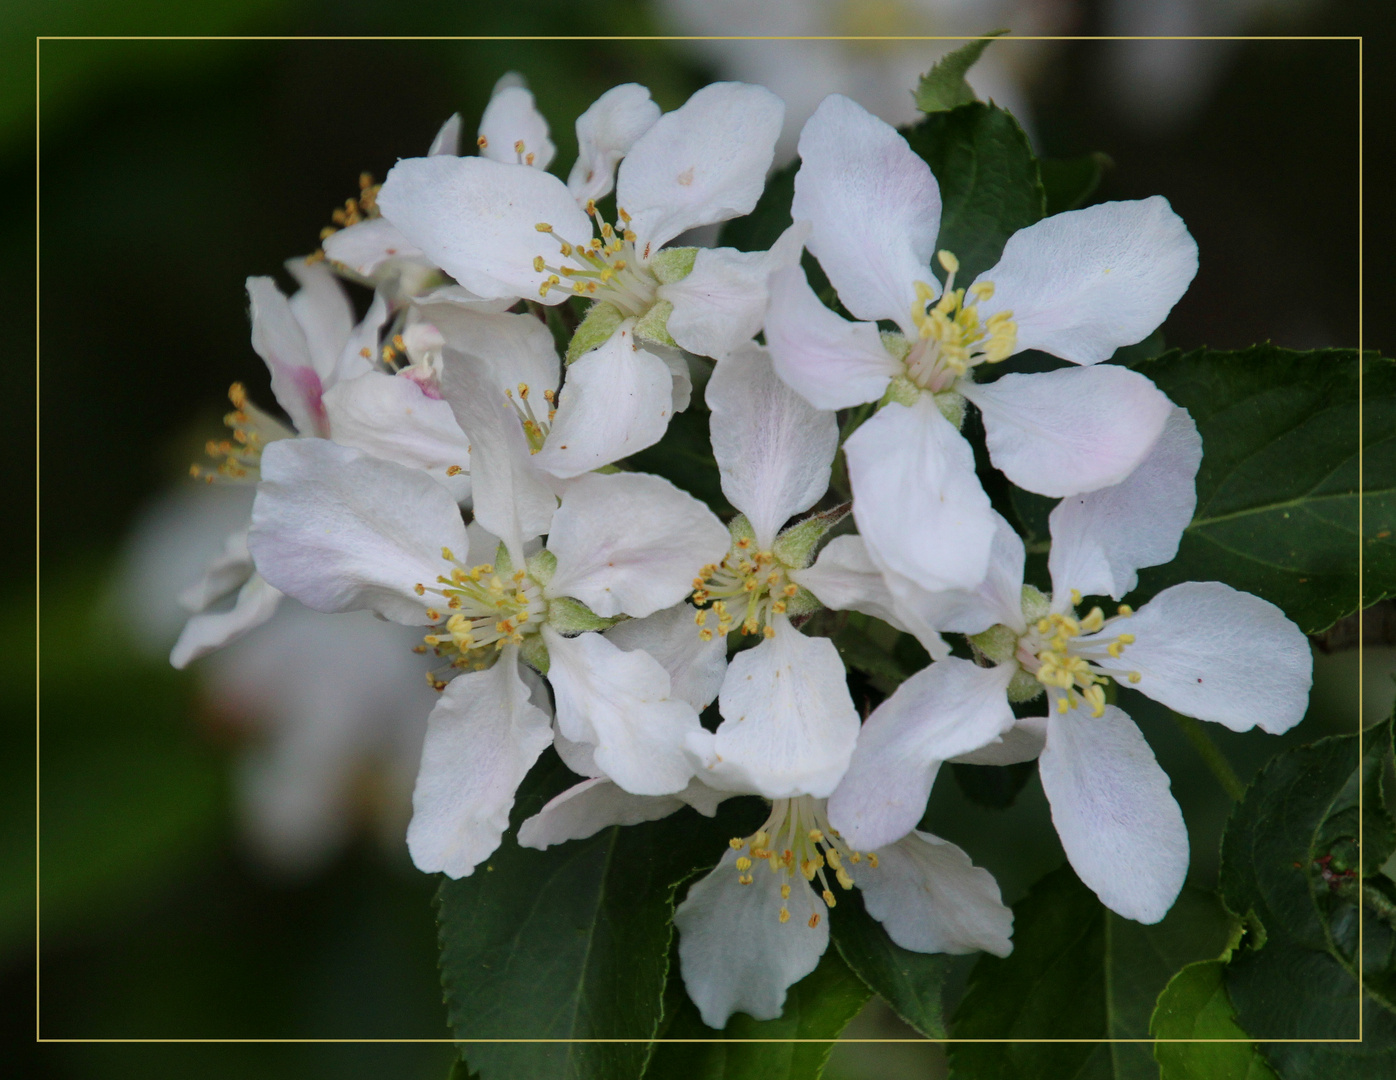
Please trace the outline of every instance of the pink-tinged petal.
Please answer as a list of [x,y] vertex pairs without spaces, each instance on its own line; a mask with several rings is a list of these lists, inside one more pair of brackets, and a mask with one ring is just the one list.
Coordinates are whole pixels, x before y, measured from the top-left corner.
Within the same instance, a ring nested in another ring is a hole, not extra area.
[[456,503],[444,488],[426,474],[324,440],[300,439],[275,442],[262,454],[262,475],[253,509],[249,548],[260,573],[269,583],[317,611],[334,612],[368,608],[396,622],[419,626],[433,621],[425,615],[431,601],[415,593],[417,584],[431,585],[448,567],[440,553],[444,545],[460,558],[467,556],[467,534]]
[[654,444],[662,438],[672,417],[674,377],[665,360],[637,346],[629,319],[603,344],[580,358],[568,368],[568,377],[558,398],[557,410],[542,450],[534,457],[536,466],[563,480],[593,471]]
[[413,817],[407,833],[408,849],[417,868],[457,878],[467,876],[500,845],[519,784],[553,737],[548,716],[529,701],[529,689],[520,677],[516,648],[507,646],[491,669],[459,675],[447,686],[428,720],[421,765],[413,795]]
[[1090,368],[1070,368],[1035,374],[1009,374],[988,385],[963,381],[956,387],[982,411],[987,443],[992,462],[1019,487],[1057,498],[1119,484],[1141,463],[1155,445],[1174,406],[1145,376],[1114,364]]
[[683,791],[695,773],[683,750],[686,736],[701,729],[696,712],[687,702],[672,696],[669,676],[658,662],[643,651],[626,652],[596,633],[584,633],[574,638],[565,638],[545,624],[542,633],[550,661],[548,680],[554,690],[558,728],[566,738],[592,744],[595,763],[602,773],[633,795],[668,795]]
[[1045,218],[1009,237],[999,263],[976,280],[994,283],[994,296],[979,305],[982,319],[998,311],[1011,311],[1017,327],[1017,349],[1038,349],[1082,365],[1107,360],[1118,348],[1141,341],[1161,323],[1186,290],[1197,270],[1198,248],[1182,221],[1161,195],[1142,200],[1106,203]]
[[283,594],[255,573],[243,583],[232,606],[225,610],[204,610],[189,617],[170,655],[170,664],[177,669],[182,669],[194,661],[228,645],[249,631],[267,622],[275,612]]
[[323,261],[308,262],[303,256],[287,260],[285,266],[301,287],[288,300],[294,318],[302,328],[314,369],[326,387],[332,384],[339,370],[342,352],[354,328],[354,309],[346,291],[339,280]]
[[703,566],[720,561],[731,543],[727,530],[705,505],[661,477],[641,473],[587,474],[577,478],[568,487],[553,520],[547,546],[558,562],[545,592],[549,598],[569,596],[581,601],[604,618],[623,613],[640,618],[678,603],[692,591],[692,582]]
[[537,169],[504,164],[484,158],[441,156],[401,160],[390,172],[377,198],[382,214],[432,261],[477,296],[485,298],[527,297],[551,304],[560,303],[572,294],[553,289],[543,298],[538,291],[549,272],[533,270],[535,256],[542,256],[551,263],[558,258],[558,242],[535,227],[545,223],[574,245],[592,237],[591,223],[559,179]]
[[1123,630],[1136,638],[1110,666],[1141,674],[1135,689],[1185,715],[1216,722],[1236,732],[1258,727],[1271,734],[1281,734],[1297,724],[1306,712],[1312,677],[1312,655],[1308,640],[1278,607],[1260,598],[1218,582],[1188,582],[1163,590],[1128,619],[1113,625],[1097,637],[1107,641]]
[[588,200],[600,200],[613,189],[616,167],[638,139],[659,119],[661,112],[658,105],[651,100],[649,90],[639,84],[629,83],[614,87],[600,96],[576,121],[578,156],[568,177],[568,186],[579,205],[585,206]]
[[617,205],[631,215],[630,227],[636,234],[641,261],[648,260],[660,247],[686,230],[750,213],[760,197],[784,115],[784,103],[762,87],[731,82],[710,84],[693,94],[684,106],[661,117],[636,141],[620,167],[617,182]]
[[[829,942],[827,907],[798,873],[792,877],[760,867],[753,870],[751,884],[740,884],[736,863],[739,853],[729,848],[715,869],[690,887],[685,899],[674,912],[674,922],[679,934],[679,958],[685,988],[707,1026],[722,1030],[734,1012],[743,1012],[761,1021],[780,1017],[788,988],[815,969]],[[784,884],[790,884],[789,897],[781,896]]]
[[413,244],[387,219],[380,217],[363,221],[340,230],[325,239],[323,246],[327,259],[343,266],[366,278],[371,278],[379,268],[390,260],[423,259],[424,255],[420,248]]
[[530,165],[544,171],[554,158],[556,147],[549,137],[549,125],[536,107],[532,93],[523,84],[506,82],[510,77],[506,75],[497,86],[482,115],[479,131],[479,152],[482,157],[501,163]]
[[974,866],[968,855],[958,847],[929,833],[912,831],[895,844],[878,850],[878,866],[861,863],[855,876],[869,914],[883,923],[889,937],[903,948],[926,953],[962,954],[981,950],[1002,957],[1011,953],[1012,910],[1003,903],[997,883],[987,870]]
[[271,386],[277,401],[290,418],[297,432],[303,435],[324,435],[328,431],[321,398],[322,382],[315,368],[303,329],[295,317],[290,304],[270,277],[248,277],[246,284],[250,302],[253,348],[265,361],[271,375]]
[[940,226],[941,202],[938,187],[929,167],[894,129],[842,95],[831,95],[824,100],[801,132],[799,147],[802,164],[796,176],[792,218],[811,221],[814,227],[807,245],[838,292],[841,302],[854,317],[865,321],[892,320],[906,328],[919,280],[936,287],[929,265]]
[[1068,596],[1073,588],[1085,595],[1106,595],[1119,599],[1135,587],[1138,569],[1168,562],[1176,555],[1183,531],[1191,520],[1196,505],[1195,476],[1202,458],[1202,444],[1194,423],[1185,409],[1174,407],[1156,444],[1142,463],[1120,483],[1085,494],[1065,497],[1050,514],[1051,549],[1049,559],[1054,599]]
[[772,273],[798,265],[809,224],[797,221],[785,231],[768,252],[743,252],[728,248],[699,248],[692,271],[679,281],[659,286],[657,297],[674,305],[665,328],[678,345],[694,354],[720,359],[749,342],[762,329],[768,306],[768,281]]
[[779,377],[819,409],[839,409],[882,398],[892,377],[901,371],[901,364],[884,347],[878,328],[873,323],[848,322],[824,306],[809,286],[803,270],[798,266],[772,274],[769,285],[770,303],[765,320],[765,338]]
[[712,449],[720,470],[722,491],[730,503],[749,518],[760,550],[769,550],[778,532],[790,518],[814,505],[828,490],[831,466],[838,445],[838,426],[834,412],[816,409],[777,376],[768,353],[757,345],[747,345],[718,363],[705,390],[705,399],[712,412],[710,423]]
[[969,445],[941,413],[930,395],[922,394],[914,405],[887,404],[848,439],[844,447],[854,494],[853,514],[873,562],[927,590],[977,587],[987,574],[991,546],[996,526],[990,504],[974,472],[973,455]]
[[935,662],[908,679],[864,721],[848,771],[828,800],[829,821],[853,848],[867,852],[882,848],[906,836],[920,820],[941,762],[977,749],[999,738],[1013,726],[1014,718],[1005,693],[1016,667],[1010,664],[984,669],[969,661],[949,658]]
[[718,636],[704,642],[694,621],[695,609],[685,602],[643,618],[624,620],[603,633],[606,638],[625,651],[643,650],[659,662],[670,675],[672,696],[685,700],[699,713],[718,696],[726,671],[726,641]]
[[1068,858],[1077,875],[1112,911],[1145,924],[1158,923],[1171,907],[1185,880],[1189,858],[1188,836],[1182,815],[1170,791],[1170,782],[1135,723],[1119,709],[1108,705],[1102,718],[1092,717],[1087,709],[1077,707],[1063,714],[1054,709],[1048,719],[1046,745],[1039,759],[1039,775],[1051,808],[1052,818]]

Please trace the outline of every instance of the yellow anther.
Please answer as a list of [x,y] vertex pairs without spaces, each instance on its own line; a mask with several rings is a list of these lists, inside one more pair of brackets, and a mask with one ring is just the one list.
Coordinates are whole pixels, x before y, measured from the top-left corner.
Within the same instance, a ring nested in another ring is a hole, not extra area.
[[464,472],[463,466],[455,465],[451,465],[446,470],[446,475],[449,477],[453,477],[459,475]]
[[1136,639],[1134,635],[1127,633],[1119,635],[1117,639],[1118,642],[1123,645],[1129,645],[1134,643]]
[[763,636],[768,639],[773,638],[775,635],[774,627],[770,625],[766,625],[763,629]]
[[740,850],[745,846],[745,842],[742,838],[734,837],[729,840],[729,846],[734,850]]
[[477,139],[477,147],[480,149],[484,149],[488,147],[488,140],[485,135],[480,135]]
[[522,154],[525,149],[525,143],[521,140],[516,140],[514,144],[514,149],[517,154]]
[[867,860],[870,867],[875,869],[878,867],[879,863],[878,857],[876,853],[867,853]]
[[846,890],[852,888],[854,882],[847,870],[840,868],[836,873],[836,878],[841,887]]
[[1136,671],[1132,671],[1128,673],[1128,679],[1131,684],[1136,684],[1140,682],[1142,678],[1141,672]]
[[537,272],[542,272],[545,268],[545,259],[540,255],[534,257],[533,264],[533,269]]
[[807,835],[810,840],[817,843],[822,841],[824,837],[822,831],[816,828],[817,829],[810,829]]
[[827,889],[822,890],[822,896],[826,904],[830,908],[836,907],[836,898],[834,893],[831,890]]
[[752,838],[753,845],[757,847],[765,848],[769,841],[769,835],[763,830],[759,830]]
[[937,258],[941,266],[948,273],[953,274],[959,271],[959,263],[957,258],[950,252],[946,250],[940,250],[937,254]]
[[423,596],[425,592],[425,586],[421,583],[417,583],[414,587],[415,593],[419,596]]
[[841,868],[841,859],[837,850],[833,848],[829,848],[826,852],[825,856],[830,867],[837,871]]
[[790,913],[787,907],[783,905],[780,909],[778,917],[780,923],[783,924],[789,921]]
[[1120,604],[1117,610],[1119,615],[1123,617],[1130,617],[1134,614],[1132,607],[1126,604]]
[[736,866],[738,870],[744,872],[752,866],[752,861],[749,857],[743,856],[736,859]]
[[817,928],[820,920],[820,916],[817,912],[810,916],[807,926],[811,929]]
[[1079,590],[1074,588],[1070,590],[1070,594],[1073,606],[1079,606],[1082,601],[1082,595]]
[[700,641],[709,642],[713,640],[713,631],[710,629],[704,629],[699,632]]
[[787,883],[783,883],[780,887],[780,891],[782,899],[788,899],[791,892],[791,886]]
[[426,615],[430,621],[435,622],[441,618],[440,612],[432,608],[427,608]]
[[535,223],[535,230],[541,233],[550,233],[553,231],[553,227],[549,224],[544,222]]

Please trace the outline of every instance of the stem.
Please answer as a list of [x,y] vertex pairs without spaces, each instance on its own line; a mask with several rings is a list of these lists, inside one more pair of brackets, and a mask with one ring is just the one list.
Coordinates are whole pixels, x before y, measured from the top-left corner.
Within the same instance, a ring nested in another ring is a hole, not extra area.
[[1198,720],[1173,713],[1173,717],[1192,746],[1196,750],[1226,793],[1234,801],[1240,802],[1244,794],[1245,787],[1220,749],[1215,745]]

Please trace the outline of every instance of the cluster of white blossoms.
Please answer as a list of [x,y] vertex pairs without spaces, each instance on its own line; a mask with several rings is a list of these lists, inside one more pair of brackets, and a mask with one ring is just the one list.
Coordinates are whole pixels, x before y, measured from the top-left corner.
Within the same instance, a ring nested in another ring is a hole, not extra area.
[[[707,816],[734,794],[767,799],[770,817],[751,835],[735,838],[675,911],[684,981],[707,1024],[721,1028],[735,1010],[770,1019],[828,945],[828,910],[853,886],[896,944],[921,952],[1010,952],[1012,918],[991,875],[955,846],[918,828],[940,763],[1039,760],[1042,780],[1069,861],[1108,907],[1145,923],[1160,920],[1180,890],[1188,863],[1187,835],[1167,779],[1133,722],[1106,695],[1117,681],[1192,717],[1279,733],[1303,716],[1311,668],[1305,637],[1271,604],[1217,583],[1175,585],[1139,608],[1102,609],[1083,597],[1124,597],[1140,568],[1171,560],[1193,510],[1201,444],[1192,421],[1140,373],[1100,362],[1152,332],[1184,292],[1196,269],[1196,244],[1162,197],[1050,216],[1011,237],[995,267],[963,284],[953,252],[936,250],[941,206],[936,178],[897,132],[844,97],[828,97],[802,130],[791,227],[767,253],[673,245],[687,231],[750,213],[762,192],[785,110],[766,89],[714,83],[665,115],[636,84],[609,90],[576,122],[580,153],[566,183],[546,171],[555,148],[526,88],[504,79],[480,124],[476,155],[458,155],[459,119],[448,122],[427,156],[405,160],[340,213],[320,259],[287,264],[302,287],[288,300],[268,278],[248,280],[254,339],[291,428],[256,410],[236,388],[219,472],[258,481],[251,521],[207,572],[174,659],[181,665],[265,620],[283,593],[322,613],[364,609],[419,630],[424,675],[440,694],[428,720],[407,843],[418,868],[468,876],[501,845],[519,785],[549,745],[580,779],[519,827],[518,843],[539,849],[691,808]],[[831,629],[851,609],[915,636],[934,659],[861,721]],[[992,463],[1022,489],[1061,499],[1052,515],[1051,596],[1023,584],[1024,545],[984,495],[961,427],[970,404],[980,411]],[[711,449],[733,520],[625,459],[659,442],[699,384],[710,413]],[[1054,372],[987,377],[995,364],[1027,348],[1072,362]],[[799,264],[805,249],[817,259],[852,322],[820,302]],[[375,289],[366,317],[356,321],[341,278]],[[831,495],[832,466],[843,450],[852,506]],[[942,633],[965,634],[973,660],[953,657]],[[548,309],[581,297],[575,329]],[[1045,716],[1018,720],[1011,705],[1036,699]],[[840,427],[838,409],[868,419]]]

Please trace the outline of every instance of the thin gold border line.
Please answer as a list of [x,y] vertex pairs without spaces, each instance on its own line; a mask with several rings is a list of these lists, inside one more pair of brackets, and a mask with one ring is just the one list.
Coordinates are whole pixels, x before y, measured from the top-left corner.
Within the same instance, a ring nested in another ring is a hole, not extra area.
[[[40,128],[40,45],[47,40],[95,40],[99,42],[169,42],[173,40],[217,40],[221,42],[323,42],[327,40],[387,40],[391,42],[533,40],[619,40],[623,42],[680,42],[694,40],[851,40],[863,42],[931,42],[935,40],[978,40],[979,36],[710,36],[494,35],[488,36],[258,35],[34,35],[35,394],[35,732],[35,1017],[35,1043],[72,1044],[295,1044],[488,1044],[597,1042],[708,1044],[712,1042],[793,1042],[869,1044],[913,1042],[1007,1044],[1114,1044],[1121,1041],[1131,1044],[1350,1044],[1362,1042],[1362,912],[1358,906],[1357,1038],[1197,1038],[943,1038],[559,1038],[229,1038],[45,1038],[40,1032],[40,893],[39,792],[40,770],[39,740],[40,634],[39,468],[40,238],[39,220]],[[1092,36],[1022,35],[1000,40],[1214,40],[1303,40],[1307,42],[1357,42],[1357,247],[1358,269],[1357,292],[1357,455],[1358,691],[1357,724],[1360,741],[1364,714],[1361,689],[1364,672],[1361,610],[1364,598],[1364,390],[1362,320],[1362,274],[1365,270],[1362,235],[1364,87],[1362,35]],[[1358,768],[1358,811],[1362,809],[1362,770]],[[1362,812],[1358,812],[1358,852],[1362,850]]]
[[[1359,809],[1358,819],[1359,879],[1364,845],[1365,794],[1362,737],[1365,727],[1364,620],[1365,583],[1364,576],[1365,540],[1364,513],[1365,493],[1364,451],[1365,447],[1365,355],[1363,333],[1363,282],[1365,271],[1363,247],[1364,154],[1363,141],[1363,40],[1358,38],[1359,113],[1358,140],[1358,251],[1359,275],[1357,284],[1358,316],[1359,405],[1358,412],[1358,611],[1358,755]],[[1358,1042],[1362,1041],[1364,1030],[1365,905],[1359,895],[1357,965]]]
[[[401,35],[397,36],[351,35],[39,35],[35,40],[46,41],[485,41],[611,41],[636,42],[715,41],[846,41],[877,42],[978,41],[983,35],[915,35],[911,36],[801,35],[792,36],[770,35],[699,36],[695,35],[502,35],[486,36],[464,35],[438,36]],[[1360,41],[1361,35],[1184,35],[1162,36],[1100,35],[1090,36],[1048,35],[1013,35],[994,39],[1000,41]]]

